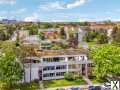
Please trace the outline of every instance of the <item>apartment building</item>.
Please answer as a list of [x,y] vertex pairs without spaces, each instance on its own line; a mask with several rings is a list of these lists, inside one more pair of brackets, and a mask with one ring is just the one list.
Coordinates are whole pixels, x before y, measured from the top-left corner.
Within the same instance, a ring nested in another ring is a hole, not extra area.
[[[64,78],[64,74],[67,72],[71,72],[75,74],[78,73],[82,75],[88,76],[90,69],[92,65],[92,61],[91,61],[88,59],[86,50],[82,49],[76,50],[70,49],[72,50],[53,50],[41,51],[37,50],[37,57],[28,57],[26,61],[28,61],[28,62],[25,63],[25,81],[28,82],[30,81],[30,76],[31,78],[31,80],[36,80],[36,79],[41,81],[42,80],[49,80],[58,79],[62,79]],[[32,62],[32,64],[29,63]],[[31,70],[30,68],[31,65]],[[32,60],[30,61],[28,60]]]

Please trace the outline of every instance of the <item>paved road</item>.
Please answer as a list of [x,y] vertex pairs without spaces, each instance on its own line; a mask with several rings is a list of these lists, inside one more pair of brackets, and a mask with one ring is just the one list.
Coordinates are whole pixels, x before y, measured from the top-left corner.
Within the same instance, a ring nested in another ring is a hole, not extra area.
[[42,90],[56,90],[58,88],[62,88],[67,89],[73,87],[79,87],[84,89],[82,90],[88,90],[89,85],[79,85],[75,86],[71,86],[61,87],[52,88],[44,89]]
[[[83,89],[81,90],[88,90],[88,87],[91,85],[77,85],[75,86],[69,86],[59,87],[51,88],[39,89],[42,90],[56,90],[58,88],[62,88],[67,89],[73,87],[79,87]],[[101,84],[96,84],[93,86],[101,86]]]

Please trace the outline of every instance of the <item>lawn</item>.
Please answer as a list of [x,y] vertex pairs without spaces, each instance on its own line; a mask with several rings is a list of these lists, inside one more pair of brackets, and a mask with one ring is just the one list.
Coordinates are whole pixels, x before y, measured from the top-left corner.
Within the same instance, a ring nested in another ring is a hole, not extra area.
[[87,43],[89,47],[90,48],[92,48],[95,44],[96,46],[96,42],[87,42]]
[[63,79],[59,80],[55,80],[45,81],[43,83],[45,88],[56,87],[66,86],[77,85],[85,85],[87,83],[82,79],[70,81]]
[[12,87],[10,87],[12,88],[8,90],[11,90],[15,89],[18,90],[16,89],[21,90],[34,90],[39,89],[39,83],[33,82],[29,83],[25,83],[21,84],[16,84]]
[[106,80],[105,79],[97,80],[95,77],[90,79],[91,80],[93,84],[97,84],[106,82]]

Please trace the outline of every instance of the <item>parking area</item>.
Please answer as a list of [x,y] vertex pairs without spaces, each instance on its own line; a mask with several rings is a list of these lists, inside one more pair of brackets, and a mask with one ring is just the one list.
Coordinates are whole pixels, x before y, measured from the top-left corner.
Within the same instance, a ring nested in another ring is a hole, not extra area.
[[112,90],[110,88],[112,87],[108,86],[110,87],[105,87],[101,84],[102,85],[95,85],[91,86],[87,85],[78,86],[74,86],[62,87],[55,88],[43,89],[46,90]]

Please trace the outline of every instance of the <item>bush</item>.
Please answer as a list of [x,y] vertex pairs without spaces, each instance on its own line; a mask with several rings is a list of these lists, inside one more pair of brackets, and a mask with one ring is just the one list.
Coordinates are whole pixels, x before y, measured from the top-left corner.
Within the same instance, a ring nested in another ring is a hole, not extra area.
[[68,80],[74,80],[74,76],[73,73],[69,72],[68,72],[64,74],[65,79]]

